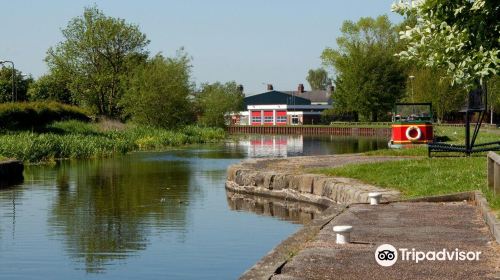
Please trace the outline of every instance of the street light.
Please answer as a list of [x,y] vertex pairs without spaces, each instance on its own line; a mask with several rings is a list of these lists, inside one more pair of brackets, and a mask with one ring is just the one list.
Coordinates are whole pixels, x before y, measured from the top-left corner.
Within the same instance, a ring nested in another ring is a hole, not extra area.
[[0,65],[2,65],[6,63],[11,63],[12,67],[12,101],[14,102],[17,98],[17,93],[15,85],[15,66],[13,61],[10,61],[6,60],[4,61],[0,61]]
[[413,79],[416,77],[412,75],[409,76],[411,87],[411,100],[413,104],[414,100],[414,92],[413,83]]

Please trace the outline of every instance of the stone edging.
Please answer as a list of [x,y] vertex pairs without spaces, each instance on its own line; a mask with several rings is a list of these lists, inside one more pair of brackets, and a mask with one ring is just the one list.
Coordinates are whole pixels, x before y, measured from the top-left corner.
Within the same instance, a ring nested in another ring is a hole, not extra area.
[[316,174],[295,174],[284,171],[282,172],[252,169],[242,164],[237,164],[229,167],[227,175],[226,188],[232,191],[241,193],[271,196],[291,200],[302,201],[326,206],[338,203],[348,204],[353,203],[363,203],[369,201],[368,194],[371,192],[379,192],[383,194],[382,202],[398,200],[400,197],[400,192],[395,190],[382,188],[372,185],[366,184],[354,179],[336,177],[332,177]]
[[348,207],[344,205],[333,205],[324,211],[316,218],[283,241],[264,256],[253,266],[243,273],[239,279],[242,280],[269,279],[277,272],[297,253],[305,246],[307,242],[311,240],[318,234],[321,229]]
[[491,209],[488,204],[486,199],[480,191],[476,191],[471,194],[471,199],[478,208],[481,214],[491,233],[497,242],[500,245],[500,221],[496,217],[495,213]]

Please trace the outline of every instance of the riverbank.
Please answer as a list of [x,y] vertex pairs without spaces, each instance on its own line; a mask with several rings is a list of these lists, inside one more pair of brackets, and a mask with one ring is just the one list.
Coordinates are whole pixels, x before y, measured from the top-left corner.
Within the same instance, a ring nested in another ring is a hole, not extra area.
[[[300,157],[284,159],[268,159],[248,160],[229,168],[226,189],[233,192],[280,198],[285,201],[293,200],[331,206],[324,213],[284,241],[265,256],[242,276],[242,279],[297,279],[324,278],[330,275],[345,275],[339,278],[360,277],[369,271],[378,271],[382,273],[381,268],[373,260],[373,253],[378,245],[386,242],[399,247],[429,249],[433,246],[453,250],[458,246],[480,250],[484,253],[482,261],[472,266],[463,264],[459,262],[447,263],[445,268],[440,264],[428,264],[415,268],[409,263],[404,263],[396,270],[391,270],[391,277],[415,278],[423,270],[443,276],[448,275],[462,277],[468,276],[472,270],[481,275],[494,275],[498,270],[497,256],[500,251],[491,234],[500,239],[500,226],[480,193],[472,192],[406,201],[401,201],[402,196],[408,197],[396,190],[383,188],[353,179],[335,177],[307,173],[326,166],[339,168],[359,164],[371,165],[392,164],[397,165],[410,160],[418,160],[422,158],[408,156],[404,158],[385,156],[370,156],[358,154],[347,155],[312,157]],[[354,244],[343,247],[335,244],[335,236],[330,227],[340,224],[349,224],[354,226],[356,233],[351,234]],[[373,207],[366,205],[368,192],[376,192],[383,193],[384,205]],[[360,259],[364,260],[362,269],[357,271]],[[450,234],[457,236],[452,240],[448,239]],[[388,274],[380,274],[381,279]],[[431,238],[427,233],[432,230]],[[430,248],[426,244],[433,244]]]
[[187,126],[177,130],[170,130],[148,127],[122,124],[118,127],[114,126],[107,127],[97,123],[88,123],[76,121],[55,122],[38,131],[4,131],[0,136],[0,155],[10,158],[15,158],[22,161],[31,163],[46,162],[58,159],[80,159],[106,157],[116,154],[122,154],[133,151],[157,151],[189,144],[216,142],[225,139],[226,135],[223,129],[217,128],[205,128],[194,126]]

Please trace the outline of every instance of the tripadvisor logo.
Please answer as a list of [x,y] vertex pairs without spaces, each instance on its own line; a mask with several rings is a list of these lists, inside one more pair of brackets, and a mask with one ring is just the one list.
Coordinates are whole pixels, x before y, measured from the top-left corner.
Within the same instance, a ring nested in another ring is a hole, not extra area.
[[422,261],[478,261],[482,252],[478,251],[464,251],[457,249],[453,250],[443,249],[439,251],[419,251],[414,248],[410,249],[402,248],[397,249],[393,246],[389,244],[383,244],[378,247],[375,252],[375,260],[379,265],[387,267],[394,265],[398,260],[418,263]]

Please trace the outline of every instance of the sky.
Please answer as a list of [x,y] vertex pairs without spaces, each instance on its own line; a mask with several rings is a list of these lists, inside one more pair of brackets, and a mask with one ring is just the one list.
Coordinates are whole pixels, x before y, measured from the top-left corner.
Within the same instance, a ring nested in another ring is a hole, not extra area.
[[344,20],[356,21],[361,17],[375,17],[386,13],[394,24],[402,20],[400,16],[389,11],[393,0],[310,0],[254,0],[250,1],[236,0],[151,0],[136,1],[128,0],[45,0],[0,0],[0,60],[12,60],[19,70],[36,78],[48,71],[44,59],[48,48],[64,40],[61,31],[72,18],[82,15],[84,7],[95,5],[107,15],[124,19],[129,23],[136,24],[151,42],[148,48],[151,54],[161,53],[172,57],[181,46],[192,57],[193,79],[198,85],[205,83],[235,81],[244,86],[246,95],[264,92],[267,84],[272,84],[276,90],[294,90],[300,82],[308,89],[306,78],[308,70],[321,67],[320,53],[327,47],[335,47],[335,40],[340,34],[340,28]]

